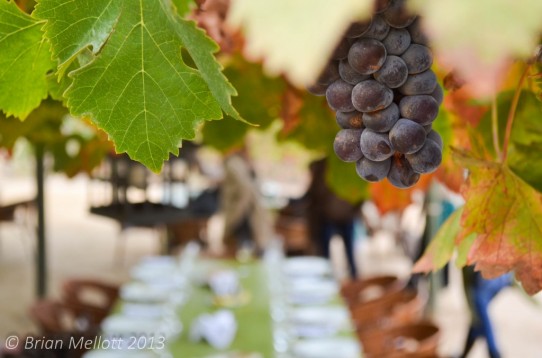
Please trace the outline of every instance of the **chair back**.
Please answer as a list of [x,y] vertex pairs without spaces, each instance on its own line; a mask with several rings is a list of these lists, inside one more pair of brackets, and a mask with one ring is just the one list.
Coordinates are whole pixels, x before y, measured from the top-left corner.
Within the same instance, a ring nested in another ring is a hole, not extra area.
[[385,294],[398,291],[404,288],[406,282],[402,280],[399,280],[397,276],[387,275],[380,276],[376,276],[362,279],[348,281],[341,286],[341,294],[343,298],[349,306],[355,306],[359,304],[377,299]]
[[52,335],[64,333],[70,330],[73,320],[73,316],[69,309],[59,301],[48,299],[43,299],[35,302],[30,306],[29,313],[31,318],[39,328],[43,334],[50,334]]
[[100,324],[103,319],[108,315],[118,298],[119,294],[119,288],[115,286],[98,281],[85,279],[74,279],[64,282],[63,288],[63,298],[65,305],[71,309],[78,318],[87,320],[89,325],[95,326]]
[[380,358],[403,358],[407,357],[414,358],[423,358],[435,357],[437,353],[438,342],[440,334],[439,328],[430,322],[425,321],[412,324],[408,324],[365,334],[360,337],[367,358],[377,357]]
[[404,289],[400,291],[388,293],[377,299],[367,302],[359,303],[357,306],[351,307],[351,314],[356,327],[359,332],[368,331],[380,328],[391,327],[418,321],[422,318],[425,305],[427,300],[425,296],[414,290],[408,289]]

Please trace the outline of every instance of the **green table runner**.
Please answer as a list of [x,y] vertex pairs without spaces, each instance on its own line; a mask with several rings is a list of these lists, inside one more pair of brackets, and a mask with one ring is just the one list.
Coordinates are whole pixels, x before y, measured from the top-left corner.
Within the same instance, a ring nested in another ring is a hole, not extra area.
[[[242,266],[232,261],[218,261],[215,266],[240,270],[240,282],[243,288],[250,293],[251,298],[249,303],[241,307],[231,309],[236,318],[238,326],[237,334],[231,346],[227,351],[254,352],[259,352],[266,358],[270,358],[274,356],[272,322],[269,310],[269,299],[267,283],[264,266],[261,262],[254,262]],[[175,358],[200,358],[219,352],[205,342],[195,343],[189,340],[189,334],[192,321],[202,314],[212,312],[220,308],[214,306],[212,302],[212,293],[208,288],[194,287],[187,303],[181,309],[180,315],[184,327],[182,335],[178,340],[170,344],[169,349]]]
[[[237,332],[235,338],[230,347],[223,351],[215,349],[205,341],[193,342],[189,339],[192,322],[199,316],[206,313],[212,313],[223,308],[216,306],[213,302],[213,296],[210,288],[193,286],[189,295],[188,300],[179,310],[179,314],[183,327],[182,335],[176,340],[168,343],[168,349],[175,358],[203,358],[225,352],[259,353],[265,358],[273,358],[275,354],[273,344],[273,323],[270,313],[270,301],[266,270],[263,261],[254,261],[247,264],[240,264],[236,261],[216,260],[203,260],[197,262],[194,271],[201,276],[201,279],[206,278],[207,274],[215,270],[232,269],[238,271],[241,287],[250,294],[250,302],[240,307],[228,308],[235,316],[237,323]],[[338,336],[355,338],[354,332],[341,332]],[[344,305],[343,301],[338,297],[330,304],[335,305]]]

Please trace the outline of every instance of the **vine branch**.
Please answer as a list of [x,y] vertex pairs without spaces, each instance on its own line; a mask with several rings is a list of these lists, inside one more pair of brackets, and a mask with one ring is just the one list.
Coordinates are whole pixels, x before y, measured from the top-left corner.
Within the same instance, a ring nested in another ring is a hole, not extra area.
[[491,114],[492,122],[492,126],[493,142],[494,148],[496,155],[497,158],[500,158],[502,156],[500,148],[499,139],[498,114],[497,101],[496,94],[494,94],[492,100]]
[[522,89],[530,69],[532,65],[528,64],[523,72],[519,81],[513,97],[510,109],[508,115],[503,146],[503,150],[501,154],[501,162],[505,162],[507,158],[509,144],[514,120]]

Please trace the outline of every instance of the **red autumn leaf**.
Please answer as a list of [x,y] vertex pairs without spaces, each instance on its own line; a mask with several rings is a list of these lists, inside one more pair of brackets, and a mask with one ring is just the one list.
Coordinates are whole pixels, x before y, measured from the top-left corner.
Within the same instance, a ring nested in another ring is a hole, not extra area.
[[488,109],[488,106],[473,103],[473,99],[476,99],[468,85],[463,85],[460,89],[447,93],[446,97],[444,101],[444,106],[448,111],[457,116],[465,123],[466,122],[474,126],[478,124]]
[[382,214],[393,211],[401,211],[411,204],[413,191],[418,190],[426,191],[430,184],[433,176],[431,175],[423,175],[418,183],[414,186],[408,189],[400,189],[395,187],[386,180],[376,183],[370,184],[370,194],[371,198]]
[[300,91],[291,85],[289,83],[282,97],[282,103],[281,114],[280,116],[283,121],[282,134],[287,135],[299,125],[301,119],[300,114],[301,109],[303,106],[304,100]]
[[461,167],[460,169],[452,160],[448,160],[443,162],[435,174],[435,177],[446,186],[446,187],[454,192],[459,193],[462,185],[464,182],[464,172]]
[[475,232],[476,236],[468,254],[467,264],[476,264],[476,269],[480,270],[485,277],[496,277],[508,271],[515,271],[516,276],[528,293],[533,294],[542,289],[542,195],[536,191],[517,176],[504,164],[474,158],[466,153],[458,153],[457,158],[470,172],[469,178],[462,191],[466,201],[461,221],[461,229],[457,243],[461,244],[468,235]]

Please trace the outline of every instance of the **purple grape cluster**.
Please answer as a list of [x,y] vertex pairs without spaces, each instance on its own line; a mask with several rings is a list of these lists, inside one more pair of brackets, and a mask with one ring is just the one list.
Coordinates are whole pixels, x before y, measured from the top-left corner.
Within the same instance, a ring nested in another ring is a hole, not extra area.
[[334,52],[330,61],[314,85],[307,89],[315,95],[325,95],[329,106],[336,112],[337,123],[341,128],[334,141],[334,151],[340,159],[347,162],[356,162],[356,171],[361,178],[371,182],[377,182],[387,178],[396,187],[407,188],[417,183],[421,174],[434,172],[441,163],[443,143],[439,134],[431,128],[443,99],[443,92],[431,67],[433,59],[427,40],[420,28],[418,19],[405,9],[405,0],[376,0],[375,13],[370,21],[353,23]]

